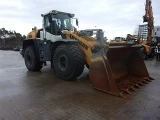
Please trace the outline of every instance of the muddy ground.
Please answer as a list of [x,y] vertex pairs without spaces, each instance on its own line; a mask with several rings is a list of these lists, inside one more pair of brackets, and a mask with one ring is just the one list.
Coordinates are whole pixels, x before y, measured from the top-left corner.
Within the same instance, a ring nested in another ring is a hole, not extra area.
[[75,81],[65,81],[60,79],[55,75],[54,71],[50,70],[49,64],[42,69],[41,72],[29,72],[25,66],[24,61],[19,52],[11,51],[4,51],[0,50],[0,120],[139,120],[160,120],[160,63],[156,63],[155,60],[149,60],[145,61],[147,67],[150,74],[155,80],[136,90],[136,92],[132,92],[132,95],[127,95],[127,99],[122,98],[113,96],[93,89],[90,83],[88,76],[88,69],[85,69],[82,75]]

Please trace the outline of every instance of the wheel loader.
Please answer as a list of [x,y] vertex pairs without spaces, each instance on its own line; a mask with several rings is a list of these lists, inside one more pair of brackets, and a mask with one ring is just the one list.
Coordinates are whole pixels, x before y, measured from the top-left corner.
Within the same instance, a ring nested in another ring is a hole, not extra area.
[[115,37],[115,39],[108,42],[109,45],[112,46],[116,46],[125,45],[127,43],[124,37]]
[[82,74],[85,64],[89,69],[89,76],[92,86],[97,89],[113,95],[118,96],[125,97],[125,93],[131,94],[129,90],[135,90],[135,87],[139,87],[152,80],[148,73],[147,69],[141,57],[139,52],[140,46],[108,46],[105,44],[103,32],[101,29],[90,29],[77,31],[77,30],[73,25],[73,19],[76,20],[76,24],[78,27],[78,19],[74,19],[74,14],[53,10],[48,13],[41,15],[43,19],[43,29],[34,29],[27,35],[27,39],[23,43],[23,48],[21,51],[21,53],[24,58],[25,64],[29,71],[37,71],[41,70],[46,61],[51,61],[51,68],[55,70],[56,75],[65,80],[74,80]]

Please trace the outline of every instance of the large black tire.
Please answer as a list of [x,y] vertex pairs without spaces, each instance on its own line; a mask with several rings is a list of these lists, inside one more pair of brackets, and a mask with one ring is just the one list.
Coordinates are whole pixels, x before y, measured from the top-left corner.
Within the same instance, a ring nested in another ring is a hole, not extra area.
[[84,55],[82,51],[81,51],[77,45],[73,44],[63,44],[59,46],[58,46],[56,50],[55,49],[54,58],[54,69],[57,75],[58,76],[63,79],[68,80],[73,80],[81,75],[84,69],[85,60],[84,59]]
[[155,49],[153,47],[151,50],[150,56],[148,57],[153,58],[154,58],[155,54]]
[[26,48],[25,51],[24,56],[25,64],[28,70],[31,71],[37,71],[41,70],[43,66],[42,65],[42,64],[37,57],[35,52],[35,48],[32,46],[30,46]]

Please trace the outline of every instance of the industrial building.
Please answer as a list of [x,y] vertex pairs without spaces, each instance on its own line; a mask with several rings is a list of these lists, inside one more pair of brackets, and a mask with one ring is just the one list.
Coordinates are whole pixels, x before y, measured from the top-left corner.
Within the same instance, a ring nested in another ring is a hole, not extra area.
[[147,39],[148,31],[147,27],[148,28],[147,24],[143,24],[145,25],[139,25],[138,33],[142,40],[143,39]]
[[154,29],[154,37],[160,37],[160,26],[155,26]]
[[[148,28],[147,24],[142,24],[144,25],[139,25],[138,34],[140,35],[141,39],[147,39],[148,29]],[[154,32],[153,37],[160,37],[160,26],[155,26],[154,28]]]

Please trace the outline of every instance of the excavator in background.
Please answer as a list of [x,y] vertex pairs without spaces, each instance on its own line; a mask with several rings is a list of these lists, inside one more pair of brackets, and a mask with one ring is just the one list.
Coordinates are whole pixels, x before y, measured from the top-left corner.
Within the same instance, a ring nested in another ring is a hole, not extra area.
[[130,43],[137,45],[140,44],[140,36],[139,35],[135,35],[127,34],[126,40],[129,44]]
[[151,0],[146,0],[145,11],[145,15],[143,17],[143,22],[147,22],[148,24],[147,23],[148,27],[148,31],[147,40],[142,41],[142,44],[143,48],[142,46],[141,51],[143,58],[144,59],[153,58],[155,54],[155,51],[156,43],[153,42],[152,39],[154,31],[154,20],[153,16],[152,7],[151,2],[152,4]]
[[[109,46],[105,44],[104,35],[103,31],[100,29],[90,29],[77,31],[77,30],[73,25],[74,14],[59,11],[55,10],[51,10],[50,12],[41,15],[43,19],[43,29],[34,29],[28,34],[26,39],[23,43],[21,53],[24,58],[25,64],[29,71],[40,71],[45,64],[47,60],[51,62],[51,68],[55,70],[56,75],[65,80],[74,80],[82,74],[85,64],[89,69],[89,78],[93,87],[97,89],[108,93],[116,96],[120,96],[125,98],[125,93],[131,94],[130,90],[134,91],[136,87],[140,87],[140,86],[153,80],[149,75],[148,71],[140,54],[140,50],[141,46]],[[76,19],[76,24],[78,27],[78,19]],[[95,35],[95,37],[91,36]]]
[[[128,43],[132,44],[136,44],[137,43],[143,47],[140,49],[142,58],[144,59],[153,58],[155,55],[155,51],[156,45],[158,41],[157,37],[153,38],[154,28],[154,21],[152,9],[151,0],[146,0],[145,11],[145,15],[143,17],[143,22],[147,22],[148,28],[147,40],[142,40],[141,42],[140,37],[141,36],[137,36],[137,37],[133,35],[128,34],[125,40],[126,41],[116,42],[111,42],[108,44],[113,45],[123,45],[123,44],[125,45],[126,43],[130,44]],[[130,41],[131,39],[136,40],[135,43],[133,43],[133,40],[132,42]]]

